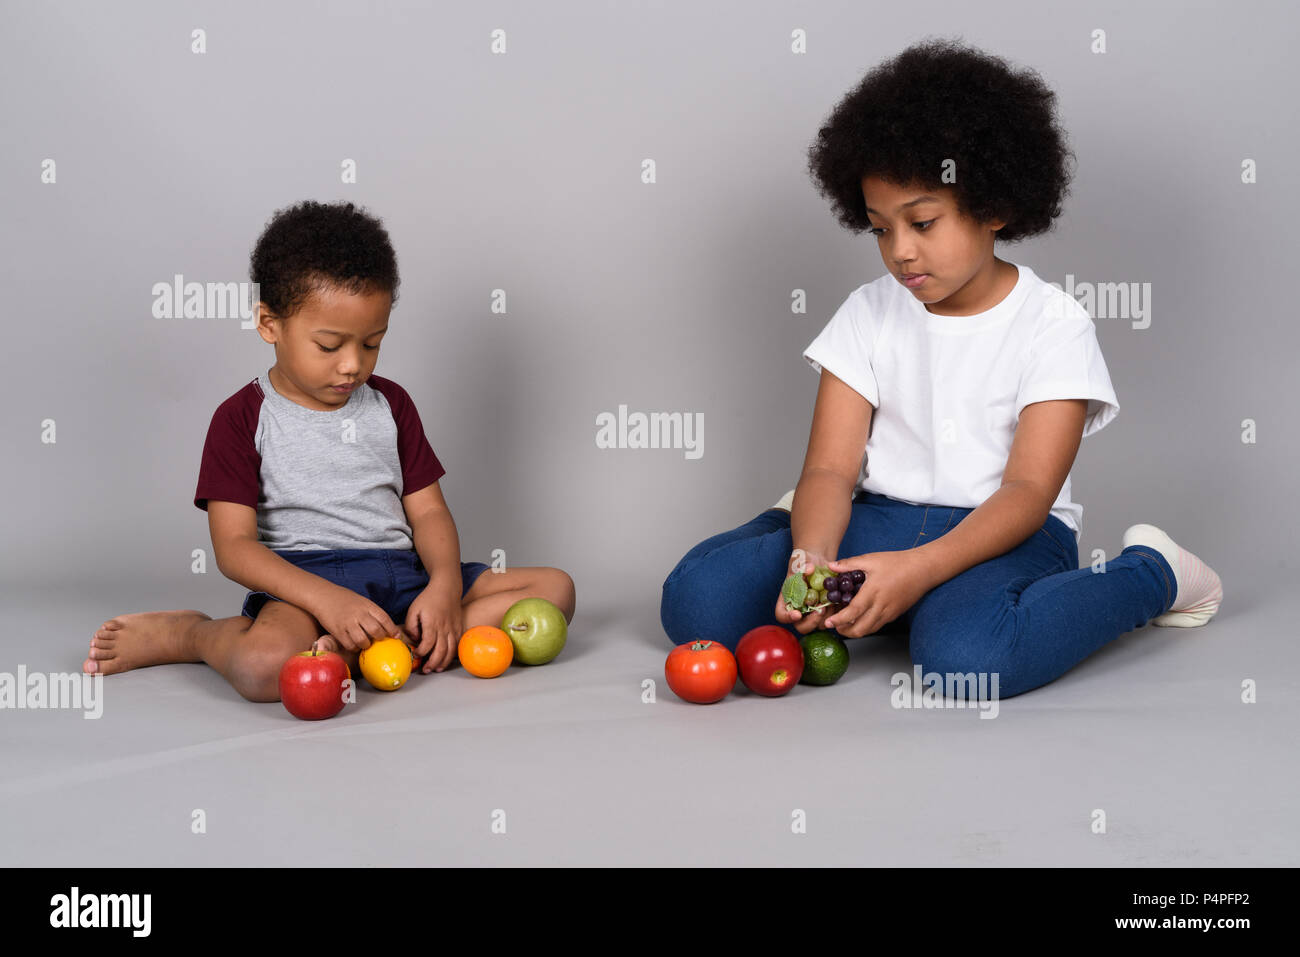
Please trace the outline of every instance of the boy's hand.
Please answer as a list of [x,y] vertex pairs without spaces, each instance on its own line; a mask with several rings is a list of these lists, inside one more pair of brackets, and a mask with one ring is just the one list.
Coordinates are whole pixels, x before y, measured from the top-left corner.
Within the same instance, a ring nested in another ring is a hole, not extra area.
[[345,648],[357,653],[368,648],[372,641],[381,638],[399,636],[399,630],[384,610],[374,602],[355,592],[342,586],[332,585],[311,611],[322,626]]
[[444,591],[425,588],[409,606],[404,627],[408,642],[416,647],[416,653],[421,656],[429,655],[422,671],[442,671],[456,658],[458,643],[463,631],[463,608],[459,598]]
[[848,605],[830,614],[826,623],[842,637],[849,638],[872,634],[907,611],[936,584],[931,580],[929,569],[913,549],[869,553],[830,563],[831,570],[836,573],[862,568],[867,578]]

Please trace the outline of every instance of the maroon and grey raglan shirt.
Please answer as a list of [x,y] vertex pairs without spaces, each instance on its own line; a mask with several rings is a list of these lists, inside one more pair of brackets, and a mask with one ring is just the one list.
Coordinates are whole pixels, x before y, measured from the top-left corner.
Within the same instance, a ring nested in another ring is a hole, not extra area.
[[231,501],[256,508],[259,542],[274,550],[310,550],[356,548],[413,549],[414,544],[401,499],[439,480],[446,472],[427,441],[418,412],[408,393],[394,381],[372,374],[337,411],[319,411],[302,406],[279,394],[269,382],[269,369],[220,404],[212,418],[203,450],[194,504],[205,511],[209,500]]

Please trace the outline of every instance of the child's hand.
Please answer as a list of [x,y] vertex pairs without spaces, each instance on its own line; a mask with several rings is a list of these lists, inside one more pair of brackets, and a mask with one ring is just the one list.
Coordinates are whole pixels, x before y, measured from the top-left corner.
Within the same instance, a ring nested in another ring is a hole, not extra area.
[[[783,595],[778,593],[775,615],[777,621],[782,624],[793,624],[796,631],[805,635],[822,627],[824,619],[833,609],[829,607],[805,614],[790,608],[786,603]],[[808,575],[815,571],[817,567],[829,565],[830,560],[819,554],[809,553],[801,549],[794,549],[787,570],[788,575],[798,574]]]
[[326,632],[335,638],[341,646],[357,653],[369,647],[372,641],[380,638],[397,636],[399,630],[384,610],[374,602],[355,592],[342,586],[333,586],[311,611]]
[[866,579],[848,605],[830,614],[826,623],[842,637],[849,638],[872,634],[907,611],[937,583],[932,581],[928,567],[913,549],[869,553],[830,563],[831,570],[836,573],[858,569],[865,571]]
[[791,610],[785,603],[783,597],[778,597],[776,616],[778,622],[782,624],[793,624],[795,630],[801,634],[805,635],[825,627],[823,623],[825,618],[832,610],[831,608],[821,609],[807,614],[803,614],[796,610]]
[[427,674],[430,670],[441,672],[455,659],[459,640],[463,632],[463,608],[459,599],[447,593],[425,588],[409,606],[404,626],[408,642],[416,647],[416,654],[422,657],[428,655],[423,670]]

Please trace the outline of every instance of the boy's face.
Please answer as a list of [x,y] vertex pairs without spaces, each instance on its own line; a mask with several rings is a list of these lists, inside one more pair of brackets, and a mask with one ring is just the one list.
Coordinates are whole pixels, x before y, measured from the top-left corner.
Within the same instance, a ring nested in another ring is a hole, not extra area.
[[288,319],[273,316],[262,303],[258,330],[264,340],[275,345],[278,380],[273,384],[288,398],[308,408],[329,412],[346,404],[352,391],[333,388],[340,385],[358,386],[366,381],[376,365],[380,343],[387,328],[392,297],[388,292],[352,293],[330,284],[317,288],[302,307]]
[[[938,306],[930,312],[953,315],[972,314],[985,310],[1002,298],[996,294],[1014,269],[1004,262],[1002,270],[992,252],[996,231],[1006,224],[1000,220],[978,224],[959,211],[952,188],[901,187],[871,175],[862,180],[862,189],[873,234],[877,237],[880,253],[887,268],[922,304]],[[927,277],[918,286],[903,282],[904,274],[921,274]],[[993,303],[983,302],[994,295]]]

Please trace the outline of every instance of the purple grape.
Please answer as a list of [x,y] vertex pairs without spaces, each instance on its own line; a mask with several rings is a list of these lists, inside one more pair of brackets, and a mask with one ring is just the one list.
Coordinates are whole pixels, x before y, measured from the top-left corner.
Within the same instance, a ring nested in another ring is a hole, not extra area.
[[852,575],[845,573],[838,576],[836,582],[836,589],[842,593],[847,590],[852,586]]
[[841,594],[836,590],[828,590],[827,595],[827,601],[833,604],[841,604]]
[[847,586],[840,589],[841,597],[850,598],[857,593],[857,586],[850,581]]
[[853,569],[850,574],[855,585],[860,587],[865,581],[866,573],[860,569]]

